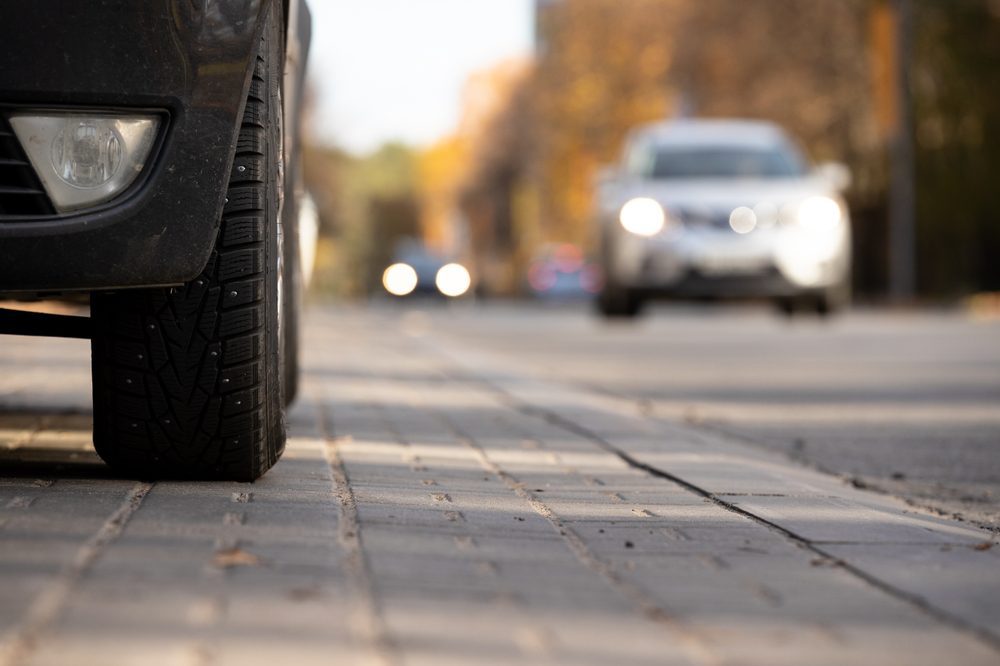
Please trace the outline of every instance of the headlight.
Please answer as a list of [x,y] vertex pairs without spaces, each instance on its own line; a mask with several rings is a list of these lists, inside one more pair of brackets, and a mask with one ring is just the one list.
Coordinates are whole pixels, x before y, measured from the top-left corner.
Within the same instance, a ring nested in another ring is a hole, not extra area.
[[842,217],[840,205],[831,198],[823,196],[817,196],[804,200],[798,208],[797,219],[798,224],[807,229],[821,231],[828,231],[836,228]]
[[446,296],[451,297],[457,297],[466,293],[469,289],[471,285],[471,277],[469,271],[461,265],[456,263],[450,263],[439,269],[436,275],[435,282],[439,291]]
[[21,113],[10,116],[11,126],[58,212],[67,212],[95,205],[112,199],[131,185],[145,165],[153,144],[160,120],[154,115],[68,114],[41,114]]
[[789,216],[794,215],[794,224],[786,224],[775,253],[777,261],[782,271],[790,280],[802,286],[812,286],[818,284],[830,274],[828,264],[844,252],[844,244],[847,237],[843,211],[836,200],[823,196],[816,196],[803,201],[796,206],[790,205],[786,210]]
[[403,263],[397,263],[386,268],[383,274],[383,287],[391,294],[397,296],[405,296],[413,292],[418,283],[418,277],[416,272],[410,265]]
[[729,216],[729,225],[733,231],[739,234],[748,234],[756,228],[758,221],[755,211],[748,207],[742,206],[734,209]]
[[632,233],[640,236],[649,237],[657,234],[664,228],[666,221],[666,215],[663,208],[656,200],[648,198],[636,198],[627,202],[620,211],[619,219],[623,228]]

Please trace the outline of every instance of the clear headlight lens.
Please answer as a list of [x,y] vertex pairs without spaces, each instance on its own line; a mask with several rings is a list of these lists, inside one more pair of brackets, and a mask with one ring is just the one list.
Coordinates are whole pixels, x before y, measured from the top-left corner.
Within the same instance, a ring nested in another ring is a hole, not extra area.
[[410,265],[403,263],[394,263],[384,270],[382,281],[384,288],[391,294],[397,296],[404,296],[409,294],[414,291],[418,283],[418,277],[416,271]]
[[458,297],[466,293],[471,286],[471,276],[468,270],[460,264],[454,263],[449,263],[439,269],[436,275],[435,282],[439,291],[446,296],[451,297]]
[[67,212],[99,204],[114,198],[133,183],[145,165],[150,153],[160,121],[155,115],[65,114],[42,114],[21,113],[10,116],[11,126],[58,212]]
[[663,229],[666,223],[666,215],[662,206],[654,199],[642,197],[633,199],[627,202],[620,211],[619,218],[622,227],[628,231],[639,236],[650,237],[655,235]]

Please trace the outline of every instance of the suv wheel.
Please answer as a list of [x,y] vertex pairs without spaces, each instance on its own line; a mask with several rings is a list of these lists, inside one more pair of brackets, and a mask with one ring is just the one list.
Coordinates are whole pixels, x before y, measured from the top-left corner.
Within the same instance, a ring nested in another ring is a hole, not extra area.
[[620,286],[606,284],[596,298],[596,305],[600,314],[607,318],[634,318],[640,314],[644,305],[642,297],[635,291]]
[[280,92],[282,41],[278,18],[272,14],[267,21],[245,105],[223,213],[212,254],[202,274],[184,286],[97,293],[92,296],[93,341],[92,348],[95,447],[103,459],[123,473],[142,476],[254,480],[275,464],[285,444],[279,315],[281,149]]

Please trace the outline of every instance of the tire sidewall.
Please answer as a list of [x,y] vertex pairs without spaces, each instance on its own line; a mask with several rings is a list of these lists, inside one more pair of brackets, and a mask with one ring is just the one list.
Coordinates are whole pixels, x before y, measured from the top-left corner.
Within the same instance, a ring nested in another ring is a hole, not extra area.
[[282,371],[284,352],[281,326],[282,310],[281,280],[283,223],[280,202],[284,193],[280,175],[283,152],[281,86],[283,67],[283,42],[278,11],[273,5],[265,24],[264,54],[268,102],[266,154],[267,175],[266,180],[265,297],[265,352],[264,356],[265,386],[265,427],[267,431],[261,453],[267,459],[255,462],[255,468],[269,468],[282,453],[285,443],[284,386]]

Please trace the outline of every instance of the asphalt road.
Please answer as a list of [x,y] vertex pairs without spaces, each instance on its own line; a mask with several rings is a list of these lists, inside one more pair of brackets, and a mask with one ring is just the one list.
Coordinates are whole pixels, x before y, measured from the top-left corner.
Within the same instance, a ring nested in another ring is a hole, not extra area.
[[1000,658],[1000,543],[996,534],[1000,462],[1000,325],[951,314],[855,314],[826,325],[809,319],[788,323],[756,309],[664,308],[634,326],[602,324],[581,308],[499,307],[314,308],[308,316],[304,393],[289,417],[291,439],[283,461],[255,484],[159,482],[114,478],[90,450],[88,348],[82,342],[0,337],[0,664],[474,664],[996,664]]

